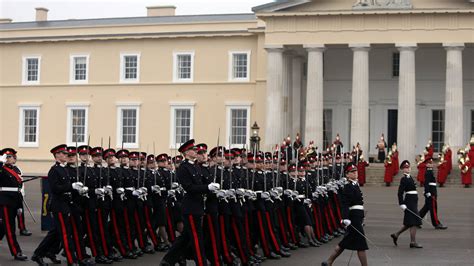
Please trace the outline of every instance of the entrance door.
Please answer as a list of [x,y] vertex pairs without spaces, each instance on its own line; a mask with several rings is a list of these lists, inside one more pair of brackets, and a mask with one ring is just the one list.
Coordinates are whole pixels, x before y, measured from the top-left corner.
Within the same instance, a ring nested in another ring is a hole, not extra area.
[[392,110],[388,110],[388,125],[387,130],[388,128],[387,137],[387,141],[388,147],[392,147],[390,146],[395,142],[397,142],[397,135],[398,115],[398,110],[396,109],[390,109]]

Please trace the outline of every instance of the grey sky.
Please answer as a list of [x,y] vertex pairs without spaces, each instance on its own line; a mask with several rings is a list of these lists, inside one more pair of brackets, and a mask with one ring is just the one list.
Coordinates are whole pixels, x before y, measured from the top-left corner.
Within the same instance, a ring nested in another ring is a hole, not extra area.
[[272,0],[35,0],[0,0],[0,18],[11,18],[14,22],[25,21],[33,21],[35,18],[35,7],[45,7],[49,9],[48,20],[76,19],[114,17],[123,17],[146,16],[146,6],[159,5],[173,5],[177,6],[176,15],[201,14],[230,13],[250,13],[252,7],[265,3],[272,2]]

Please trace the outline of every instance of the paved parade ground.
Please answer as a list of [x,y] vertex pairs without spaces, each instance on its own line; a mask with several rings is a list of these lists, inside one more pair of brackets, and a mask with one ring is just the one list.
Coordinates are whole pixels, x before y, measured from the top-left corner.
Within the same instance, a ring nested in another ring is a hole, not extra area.
[[[474,189],[454,188],[439,188],[439,213],[441,221],[448,226],[448,230],[436,230],[428,223],[424,222],[423,229],[418,232],[418,242],[425,247],[419,250],[409,249],[409,236],[407,232],[399,238],[398,247],[394,247],[389,235],[400,228],[402,221],[402,212],[397,203],[397,187],[377,187],[373,186],[363,188],[366,210],[366,235],[373,243],[368,242],[370,250],[368,251],[369,265],[474,265]],[[265,261],[264,265],[319,265],[322,260],[326,259],[334,247],[339,242],[340,238],[318,248],[300,249],[292,252],[292,258],[275,261]],[[27,227],[34,234],[29,237],[18,236],[19,242],[25,254],[30,258],[34,250],[45,234],[40,231],[40,225],[33,223],[30,216],[26,213]],[[41,199],[39,181],[34,181],[26,184],[27,200],[37,220],[40,221],[40,211]],[[126,260],[120,263],[114,263],[114,265],[157,265],[164,253],[157,253],[153,255],[145,255],[137,260]],[[32,262],[17,262],[13,260],[9,253],[5,238],[0,244],[0,265],[36,265]],[[347,251],[336,261],[335,265],[347,265],[351,255],[351,251]],[[355,252],[349,265],[360,265]],[[419,209],[424,202],[419,201]]]

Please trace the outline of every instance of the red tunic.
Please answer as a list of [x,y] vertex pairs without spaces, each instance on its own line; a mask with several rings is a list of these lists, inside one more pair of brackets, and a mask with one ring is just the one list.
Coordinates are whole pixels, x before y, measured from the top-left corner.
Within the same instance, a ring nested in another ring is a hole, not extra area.
[[438,183],[443,184],[445,183],[448,175],[448,161],[444,160],[439,166],[438,164],[438,172],[437,177]]
[[366,182],[366,170],[365,168],[369,166],[369,163],[366,161],[359,161],[357,166],[358,174],[358,181],[360,185],[364,185]]
[[399,162],[398,151],[395,151],[392,156],[392,164],[393,170],[392,175],[395,176],[399,173]]
[[387,160],[384,164],[385,168],[384,181],[385,183],[389,183],[393,182],[393,166],[392,168],[393,163],[388,163]]
[[417,168],[418,168],[417,180],[419,181],[421,185],[423,185],[425,180],[426,165],[423,161],[422,163],[418,164]]
[[471,144],[470,149],[468,153],[468,155],[470,162],[474,162],[474,145],[472,145]]
[[431,158],[433,158],[434,152],[434,146],[432,145],[430,145],[428,149],[428,156]]
[[447,163],[447,170],[448,176],[451,172],[452,168],[452,153],[451,149],[448,148],[446,151],[445,155],[445,159]]
[[461,172],[462,184],[465,185],[471,185],[472,183],[472,166],[470,161],[468,161],[464,163],[461,168]]

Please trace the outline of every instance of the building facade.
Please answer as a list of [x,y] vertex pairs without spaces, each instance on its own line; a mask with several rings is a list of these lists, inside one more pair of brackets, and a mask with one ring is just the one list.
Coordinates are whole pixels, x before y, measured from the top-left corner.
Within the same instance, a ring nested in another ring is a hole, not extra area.
[[145,151],[174,153],[177,146],[190,137],[215,146],[219,142],[228,146],[249,146],[250,128],[255,121],[261,126],[262,148],[268,150],[286,136],[301,133],[306,143],[313,140],[318,147],[326,147],[339,132],[346,149],[359,142],[366,153],[376,154],[375,146],[382,132],[390,144],[397,141],[402,159],[413,159],[431,138],[437,150],[446,142],[455,149],[465,145],[474,129],[474,2],[467,0],[388,0],[366,1],[342,0],[304,0],[298,1],[280,1],[256,7],[251,14],[176,16],[171,6],[149,7],[145,17],[52,21],[47,19],[48,9],[36,8],[36,21],[15,23],[7,19],[0,20],[0,145],[18,149],[24,173],[44,173],[50,164],[49,148],[59,142],[108,146],[109,138],[111,147]]

